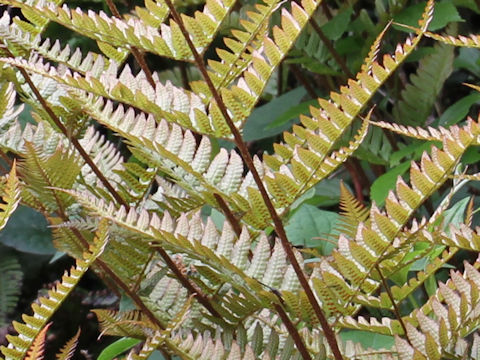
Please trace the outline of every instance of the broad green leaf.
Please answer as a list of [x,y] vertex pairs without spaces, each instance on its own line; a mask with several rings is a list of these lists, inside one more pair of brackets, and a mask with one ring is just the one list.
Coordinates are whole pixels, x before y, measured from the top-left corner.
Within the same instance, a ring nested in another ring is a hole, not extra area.
[[[435,31],[441,29],[451,22],[459,22],[463,21],[452,1],[446,0],[444,1],[436,2],[435,6],[433,19],[428,28],[431,31]],[[398,23],[416,27],[423,11],[424,11],[426,2],[423,1],[417,4],[406,8],[394,17],[394,21]],[[403,27],[395,26],[400,30],[409,32],[412,31]]]
[[97,360],[112,360],[121,354],[127,351],[142,341],[138,339],[128,338],[125,337],[118,340],[107,346],[100,354]]
[[450,224],[455,226],[463,223],[465,210],[467,207],[470,197],[466,197],[454,203],[452,207],[443,213],[443,228],[449,235],[449,226]]
[[473,74],[478,77],[480,76],[480,50],[472,48],[460,48],[458,57],[454,61],[454,67],[458,69],[465,69]]
[[30,208],[22,206],[19,206],[15,213],[14,213],[5,227],[0,234],[0,243],[22,252],[53,255],[56,251],[52,244],[52,239],[51,232],[45,219],[41,214]]
[[313,100],[306,101],[292,107],[264,128],[267,129],[273,129],[277,127],[282,126],[291,120],[298,118],[300,114],[309,114],[309,107],[313,105],[313,106],[318,105],[318,101],[315,99]]
[[330,253],[334,246],[334,244],[318,239],[320,237],[324,238],[326,234],[332,234],[339,216],[336,212],[332,212],[319,209],[314,206],[307,204],[303,204],[293,215],[289,220],[285,228],[289,240],[294,246],[314,247],[319,249],[322,254],[326,255]]
[[439,119],[437,125],[447,127],[456,124],[462,120],[466,117],[472,105],[480,101],[480,93],[473,93],[459,100],[446,109]]
[[392,347],[394,343],[394,337],[381,334],[377,334],[370,332],[358,330],[348,330],[340,333],[340,336],[344,342],[345,341],[349,340],[355,343],[360,343],[364,348],[383,349],[388,349]]
[[338,40],[343,34],[347,29],[350,22],[350,19],[353,12],[353,8],[349,7],[339,13],[329,21],[329,22],[322,26],[322,29],[326,37],[331,40]]
[[251,114],[247,120],[243,131],[244,141],[252,141],[274,136],[291,127],[293,121],[288,122],[279,127],[275,127],[274,129],[266,129],[270,124],[292,108],[294,106],[298,105],[307,92],[303,87],[299,87],[276,98],[264,105],[257,107]]

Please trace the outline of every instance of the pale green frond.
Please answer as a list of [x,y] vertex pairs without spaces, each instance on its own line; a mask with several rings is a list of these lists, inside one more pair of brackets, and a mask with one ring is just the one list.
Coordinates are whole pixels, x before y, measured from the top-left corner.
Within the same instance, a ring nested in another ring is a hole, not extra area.
[[448,356],[454,356],[458,358],[469,358],[469,348],[466,337],[478,328],[480,321],[478,313],[480,274],[476,268],[465,261],[465,270],[463,274],[459,271],[451,271],[449,280],[446,284],[440,283],[436,294],[421,308],[411,316],[406,324],[408,343],[404,338],[396,337],[396,346],[399,353],[400,359],[407,359],[409,355],[416,351],[428,359],[439,359]]
[[37,336],[47,323],[51,317],[79,282],[83,275],[89,268],[96,259],[103,251],[108,240],[108,228],[105,222],[96,234],[96,239],[93,246],[88,251],[84,253],[84,260],[76,260],[76,265],[72,267],[69,273],[67,272],[63,275],[62,280],[51,290],[49,290],[47,297],[40,297],[37,303],[32,304],[34,316],[23,315],[22,318],[25,323],[14,322],[13,325],[19,336],[7,335],[9,345],[0,347],[0,351],[5,355],[5,360],[14,359],[22,360]]
[[391,22],[389,22],[384,28],[377,36],[370,48],[370,50],[362,65],[361,70],[361,72],[371,73],[374,63],[377,62],[378,54],[380,50],[381,43],[388,29],[390,28]]
[[[372,122],[372,126],[373,125],[389,130],[397,134],[421,140],[428,141],[436,141],[441,142],[443,138],[449,134],[450,130],[444,127],[440,126],[438,128],[434,128],[429,126],[425,128],[421,127],[406,126],[394,123],[390,123],[381,121],[379,122]],[[472,118],[468,117],[464,126],[467,129],[474,121]],[[472,145],[476,145],[480,144],[480,139],[474,139]]]
[[[291,10],[289,11],[285,8],[281,8],[281,27],[275,25],[272,30],[273,37],[265,36],[263,39],[263,45],[257,50],[253,50],[251,61],[249,65],[235,83],[230,89],[223,88],[221,92],[222,99],[230,112],[234,123],[239,127],[243,126],[245,121],[250,114],[262,93],[267,83],[275,69],[285,57],[303,28],[314,11],[319,4],[321,0],[302,0],[299,5],[295,2],[291,2]],[[221,113],[216,102],[212,101],[209,108],[210,113]],[[224,133],[217,134],[217,136],[226,137],[230,137],[230,130],[226,128]]]
[[337,229],[350,238],[354,237],[359,224],[366,221],[369,215],[369,210],[354,197],[344,184],[342,181],[340,184],[340,201],[339,205],[341,210],[340,216],[338,222]]
[[48,38],[43,41],[40,35],[34,35],[21,29],[16,23],[11,23],[6,11],[0,23],[0,37],[8,42],[13,43],[27,50],[36,52],[45,58],[58,63],[67,65],[72,70],[81,73],[90,72],[98,75],[108,68],[109,60],[97,54],[89,52],[85,58],[78,47],[73,53],[68,44],[62,49],[59,41],[57,40],[52,44]]
[[[133,46],[142,51],[149,52],[161,56],[170,57],[177,60],[192,60],[193,56],[178,26],[172,19],[168,25],[162,23],[159,28],[150,25],[139,18],[131,17],[127,20],[111,17],[103,12],[97,13],[92,11],[84,12],[79,8],[71,9],[66,6],[59,7],[54,3],[41,0],[25,2],[13,0],[2,0],[3,4],[14,6],[31,13],[42,13],[43,18],[56,22],[76,32],[101,42],[107,43],[112,46],[127,48]],[[197,11],[193,17],[182,15],[182,19],[198,52],[202,53],[212,41],[221,23],[235,2],[234,0],[223,1],[215,0],[207,0],[203,12]]]
[[158,330],[158,327],[151,322],[145,314],[138,310],[134,310],[121,312],[112,310],[98,309],[91,310],[97,317],[99,324],[101,333],[106,335],[121,336],[140,338],[148,338],[153,331]]
[[[269,0],[259,4],[255,4],[254,9],[246,13],[247,18],[240,20],[241,29],[236,29],[231,31],[231,37],[224,38],[224,42],[229,50],[216,50],[221,61],[209,60],[210,69],[209,74],[217,89],[226,88],[244,71],[252,59],[252,54],[260,48],[263,44],[263,38],[268,34],[270,18],[279,6],[279,0]],[[194,89],[199,85],[192,84]]]
[[3,189],[4,193],[2,196],[2,202],[0,205],[0,229],[4,228],[8,220],[13,213],[17,207],[20,201],[20,186],[16,171],[16,163],[14,162],[11,170],[8,176],[5,188]]
[[25,190],[38,199],[43,203],[45,207],[53,211],[60,208],[68,207],[72,202],[72,198],[63,193],[59,192],[52,188],[62,188],[71,189],[80,172],[80,168],[78,159],[73,152],[65,151],[61,146],[57,148],[53,154],[49,155],[42,151],[42,149],[29,142],[25,142],[25,147],[26,151],[25,155],[25,160],[19,164],[22,176],[26,183]]

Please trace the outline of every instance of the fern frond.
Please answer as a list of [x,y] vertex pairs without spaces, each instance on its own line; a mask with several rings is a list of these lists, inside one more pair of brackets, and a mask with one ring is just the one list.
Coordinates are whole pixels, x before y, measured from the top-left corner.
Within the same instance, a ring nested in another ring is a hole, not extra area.
[[64,194],[53,189],[53,187],[64,188],[71,188],[80,171],[78,160],[74,153],[65,152],[62,148],[59,148],[50,156],[44,153],[41,148],[35,147],[33,143],[25,142],[26,155],[26,159],[19,164],[22,173],[22,177],[25,177],[27,184],[26,188],[34,197],[38,197],[43,203],[45,207],[53,211],[59,208],[64,208],[70,205],[72,199]]
[[[291,10],[290,12],[283,8],[281,14],[281,27],[275,26],[272,28],[273,37],[264,36],[263,43],[259,50],[253,51],[250,64],[242,74],[236,83],[230,89],[222,88],[220,92],[224,103],[232,115],[232,120],[237,127],[241,128],[255,106],[274,70],[285,57],[303,28],[314,11],[319,4],[321,0],[301,0],[301,6],[295,2],[291,2]],[[216,133],[216,136],[225,137],[231,137],[230,131],[226,123],[216,102],[210,102],[209,112],[212,116],[223,117],[219,120],[223,123],[221,133]],[[210,127],[210,133],[214,130]]]
[[369,215],[369,210],[354,197],[344,184],[342,181],[340,184],[340,201],[339,205],[341,210],[340,216],[338,221],[339,225],[337,225],[340,232],[351,238],[355,237],[355,232],[358,227],[360,223],[362,223],[366,221]]
[[44,356],[45,344],[46,338],[46,334],[48,330],[52,323],[49,323],[41,330],[33,342],[31,347],[28,352],[25,358],[25,360],[43,360]]
[[[280,5],[280,0],[268,0],[261,4],[256,4],[253,11],[246,11],[247,18],[239,21],[243,30],[236,29],[231,31],[231,37],[224,38],[224,42],[229,50],[216,50],[221,61],[209,60],[208,64],[211,68],[209,74],[217,89],[226,88],[241,74],[252,60],[252,54],[260,49],[263,44],[263,38],[268,34],[270,18]],[[205,87],[202,81],[202,85],[193,83],[192,86],[194,89],[200,86]]]
[[[381,284],[380,279],[375,276],[374,268],[378,266],[380,271],[390,273],[388,254],[398,252],[395,248],[400,245],[397,236],[417,207],[444,183],[466,149],[479,134],[480,128],[477,123],[473,123],[469,130],[457,127],[452,128],[449,136],[443,139],[443,150],[432,147],[431,157],[424,153],[419,165],[413,162],[410,172],[411,188],[399,177],[396,188],[397,195],[391,192],[386,201],[386,211],[382,212],[376,206],[372,206],[368,225],[360,223],[353,241],[343,235],[338,239],[338,250],[334,250],[332,255],[334,260],[321,262],[319,276],[312,279],[317,294],[330,311],[340,314],[350,315],[358,307],[346,305],[361,293],[372,294]],[[337,279],[335,286],[331,286],[333,279]]]
[[361,73],[367,73],[371,74],[374,64],[377,62],[378,54],[380,50],[381,43],[387,31],[390,27],[392,22],[389,22],[384,28],[377,36],[375,40],[371,46],[368,54],[361,68]]
[[[291,179],[287,181],[279,178],[285,177],[277,171],[290,171],[284,166],[289,163],[293,170],[294,165],[301,164],[304,170],[301,179],[311,179],[311,184],[307,186],[301,186],[300,194],[323,177],[330,170],[328,164],[323,165],[326,157],[333,149],[337,141],[360,113],[367,102],[392,73],[406,58],[413,50],[421,37],[421,33],[416,37],[408,40],[402,45],[398,45],[394,56],[385,55],[383,59],[383,67],[377,63],[372,64],[371,72],[360,72],[357,76],[357,81],[349,80],[348,85],[341,88],[341,93],[332,92],[330,101],[319,99],[320,109],[310,107],[312,118],[304,116],[300,118],[304,126],[293,126],[293,132],[284,132],[285,143],[274,145],[275,155],[265,155],[264,160],[266,164],[283,184],[292,188]],[[432,16],[433,2],[431,1],[427,4],[421,24],[424,31]]]
[[[436,296],[432,297],[428,304],[420,309],[411,316],[412,322],[406,322],[408,342],[397,336],[396,345],[400,359],[410,359],[412,355],[416,353],[426,359],[438,359],[446,357],[469,358],[469,347],[465,337],[477,329],[480,323],[478,312],[480,281],[480,273],[470,263],[465,263],[465,270],[463,274],[458,271],[451,271],[449,283],[445,284],[440,283]],[[428,315],[433,313],[434,317]]]
[[[213,293],[225,283],[241,293],[241,297],[227,291],[221,298],[215,299],[221,313],[232,322],[236,322],[254,309],[264,306],[270,307],[276,301],[274,295],[262,288],[261,283],[281,290],[298,291],[299,284],[294,271],[287,263],[281,246],[277,241],[272,251],[265,236],[261,235],[257,244],[253,244],[254,237],[244,228],[238,240],[229,224],[225,223],[222,233],[219,233],[212,221],[203,224],[198,213],[189,220],[184,214],[176,221],[166,212],[162,218],[143,210],[138,214],[134,208],[127,213],[124,208],[116,209],[113,203],[109,205],[102,201],[81,193],[69,192],[79,200],[81,204],[93,214],[109,220],[128,230],[134,235],[145,239],[154,244],[158,243],[167,250],[183,256],[187,265],[191,263],[199,274],[199,278],[192,278],[208,293]],[[248,306],[238,306],[244,302],[248,302]],[[252,260],[248,259],[250,250],[252,254]],[[178,289],[174,289],[176,299]]]
[[124,312],[120,312],[111,310],[99,309],[95,309],[91,311],[97,316],[99,323],[102,335],[125,336],[139,338],[147,338],[151,336],[154,331],[158,330],[157,326],[152,323],[142,312],[135,310]]
[[401,93],[401,100],[393,107],[393,113],[396,123],[407,125],[423,125],[430,114],[437,96],[441,90],[445,81],[450,75],[453,69],[454,47],[440,43],[433,46],[434,51],[421,59],[416,74],[410,75],[410,82]]
[[[177,24],[171,19],[169,25],[161,24],[159,29],[151,26],[137,18],[131,17],[127,20],[111,17],[103,12],[97,14],[92,11],[84,12],[79,8],[71,9],[66,6],[59,7],[54,3],[41,0],[26,3],[14,0],[1,0],[3,4],[14,6],[33,13],[41,13],[44,18],[58,23],[76,32],[101,42],[107,43],[113,46],[128,48],[133,46],[142,51],[149,52],[160,56],[164,56],[179,60],[192,60],[193,56]],[[182,14],[182,19],[191,35],[192,41],[199,53],[203,53],[214,37],[221,23],[236,1],[230,0],[226,1],[212,0],[207,0],[203,12],[196,11],[194,18]]]
[[[373,125],[389,130],[397,134],[421,140],[428,141],[436,141],[441,142],[448,134],[451,130],[440,126],[438,128],[428,127],[427,128],[408,126],[401,125],[394,123],[390,123],[381,121],[379,122],[372,122],[372,126]],[[474,121],[472,118],[468,117],[466,121],[465,128],[468,128]],[[475,138],[472,145],[476,145],[480,144],[480,140]]]
[[88,251],[84,253],[84,260],[76,260],[76,265],[71,268],[70,272],[63,275],[62,280],[56,287],[48,292],[48,296],[39,298],[39,305],[35,303],[32,304],[33,316],[23,315],[22,318],[25,323],[13,322],[14,329],[20,334],[17,336],[7,335],[7,339],[9,343],[8,347],[2,346],[0,350],[4,355],[6,360],[14,359],[21,360],[25,355],[31,346],[37,336],[58,308],[68,296],[97,257],[103,252],[108,240],[108,229],[105,222],[96,234],[94,245]]
[[73,356],[75,352],[76,348],[78,344],[78,340],[80,335],[80,328],[73,337],[69,340],[68,341],[56,355],[56,359],[59,360],[70,360]]
[[470,34],[472,35],[466,36],[461,35],[457,36],[447,35],[442,35],[434,33],[428,31],[424,33],[425,36],[433,39],[442,43],[459,47],[480,48],[480,35]]
[[102,71],[108,68],[109,64],[109,60],[97,54],[90,52],[84,57],[78,47],[73,53],[68,44],[62,49],[59,41],[57,39],[52,45],[50,39],[43,40],[39,34],[35,36],[30,32],[24,31],[15,23],[10,23],[9,15],[5,11],[0,27],[0,37],[5,40],[11,43],[21,47],[27,51],[35,51],[43,57],[57,63],[66,65],[72,70],[83,74],[89,71],[93,74],[99,75]]
[[0,204],[0,229],[4,228],[9,218],[17,207],[20,201],[20,189],[19,180],[16,173],[16,163],[14,162],[11,170],[8,176],[7,182],[4,190],[4,194],[2,197],[3,203]]
[[0,257],[0,326],[4,326],[8,323],[7,316],[15,309],[20,293],[23,276],[20,263],[14,255],[2,254]]

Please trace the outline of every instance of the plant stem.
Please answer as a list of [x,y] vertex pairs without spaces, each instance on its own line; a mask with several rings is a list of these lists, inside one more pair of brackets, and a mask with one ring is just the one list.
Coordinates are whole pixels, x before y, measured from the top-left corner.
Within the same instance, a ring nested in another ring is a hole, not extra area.
[[292,72],[294,75],[305,88],[307,92],[312,99],[317,99],[318,97],[316,93],[314,88],[312,86],[307,80],[303,74],[300,70],[297,65],[293,64],[289,64],[289,68]]
[[[145,74],[147,80],[155,90],[155,82],[152,73],[149,68],[145,60],[144,54],[139,50],[135,47],[133,45],[130,49],[132,54],[142,70]],[[110,10],[115,17],[121,19],[121,15],[118,10],[116,6],[112,0],[105,0]]]
[[240,236],[242,230],[240,225],[238,221],[226,203],[220,195],[216,193],[213,194],[224,214],[227,219],[238,237]]
[[198,287],[194,287],[192,283],[186,278],[178,267],[173,261],[166,251],[160,246],[152,246],[159,254],[163,259],[167,265],[174,273],[174,274],[180,282],[187,290],[190,294],[195,296],[200,304],[201,304],[215,317],[223,321],[223,318],[212,305],[207,297],[202,293]]
[[[54,123],[64,135],[68,138],[84,160],[90,167],[95,174],[110,193],[116,201],[124,206],[128,209],[129,206],[113,187],[87,153],[76,138],[71,136],[65,126],[60,120],[47,103],[31,79],[26,70],[21,67],[17,66],[17,68],[20,72],[42,106]],[[4,48],[8,55],[13,58],[14,56],[8,49]]]
[[355,78],[354,75],[347,66],[342,58],[335,49],[333,45],[329,39],[325,35],[316,21],[312,18],[308,21],[318,35],[329,51],[332,55],[334,59],[343,71],[348,78],[353,79]]
[[395,315],[401,326],[403,330],[408,342],[410,342],[408,339],[406,326],[405,325],[403,321],[398,307],[392,294],[387,282],[382,273],[378,264],[376,264],[375,267],[381,279],[383,286],[384,287],[389,298],[393,306],[393,308]]
[[336,360],[343,360],[335,335],[335,334],[318,303],[305,275],[296,258],[287,237],[282,221],[279,216],[254,165],[253,160],[245,144],[239,131],[234,124],[220,95],[209,76],[204,60],[197,51],[185,27],[181,18],[170,0],[164,0],[169,8],[173,17],[180,29],[193,55],[195,62],[199,69],[230,130],[234,137],[235,142],[241,154],[257,185],[266,206],[273,221],[275,230],[280,239],[286,255],[295,271],[301,285],[304,290],[309,301],[321,325],[323,331]]
[[[70,137],[66,128],[47,103],[33,83],[25,68],[17,67],[29,85],[44,109],[55,124],[61,131],[72,143],[82,157],[110,192],[117,202],[124,206],[127,210],[131,208],[116,191],[100,171],[93,161],[75,137]],[[195,294],[200,303],[203,305],[216,317],[222,318],[216,310],[211,305],[206,297],[199,290],[194,288],[187,278],[181,272],[165,250],[160,247],[155,247],[169,268],[177,277],[180,282],[189,290],[191,294]],[[124,290],[126,294],[132,298],[142,311],[148,310],[136,293],[132,292],[105,264],[102,260],[98,259],[99,264],[102,263],[106,266],[101,266],[104,271],[116,281],[120,281],[119,285]],[[154,315],[146,313],[149,318],[155,319]],[[9,52],[9,56],[14,56],[6,48],[5,50]],[[88,250],[88,243],[86,243],[87,247]],[[69,220],[65,218],[64,221]]]
[[288,331],[295,343],[301,355],[304,360],[311,360],[311,357],[300,335],[297,330],[293,324],[290,320],[287,314],[281,305],[277,304],[274,304],[274,307]]

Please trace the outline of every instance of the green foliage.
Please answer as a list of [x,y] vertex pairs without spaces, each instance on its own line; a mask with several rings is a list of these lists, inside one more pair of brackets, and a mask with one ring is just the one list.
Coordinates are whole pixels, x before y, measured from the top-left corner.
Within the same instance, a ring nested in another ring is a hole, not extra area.
[[[315,0],[287,1],[214,0],[200,1],[147,0],[116,5],[110,1],[95,3],[95,11],[56,1],[0,0],[1,4],[20,10],[22,18],[4,14],[0,21],[0,167],[11,169],[0,178],[0,229],[4,226],[21,201],[22,206],[2,233],[0,243],[21,252],[53,254],[50,243],[76,260],[75,264],[51,290],[32,304],[32,314],[12,323],[18,335],[7,334],[9,344],[0,348],[5,359],[43,359],[50,320],[90,269],[122,300],[118,307],[93,309],[103,335],[121,338],[102,351],[99,358],[147,359],[157,356],[187,359],[406,359],[479,358],[478,324],[480,235],[474,202],[467,191],[477,192],[480,124],[467,115],[476,115],[479,87],[470,83],[459,92],[449,90],[464,81],[475,82],[480,73],[473,57],[480,45],[479,35],[456,36],[456,22],[461,22],[468,2],[376,2],[373,8]],[[0,326],[10,320],[18,302],[23,274],[15,253],[0,256]],[[77,34],[71,42],[91,50],[85,54],[51,38],[59,27]],[[79,338],[78,332],[56,356],[62,359],[71,358]]]

